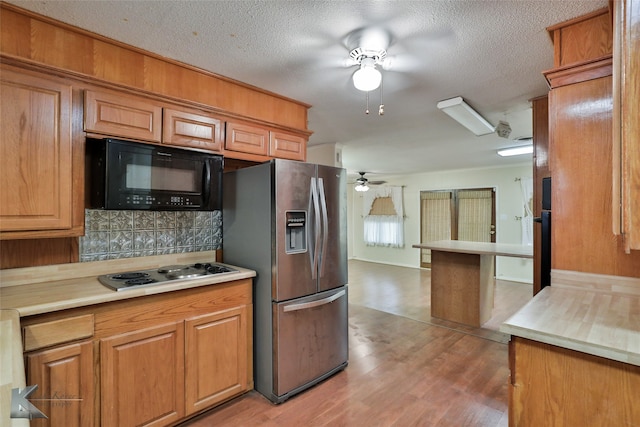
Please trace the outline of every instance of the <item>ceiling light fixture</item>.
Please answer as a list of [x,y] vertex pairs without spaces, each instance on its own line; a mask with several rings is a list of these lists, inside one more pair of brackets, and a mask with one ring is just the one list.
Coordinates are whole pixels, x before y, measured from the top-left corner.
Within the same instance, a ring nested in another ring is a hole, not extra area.
[[360,68],[353,75],[353,83],[357,90],[368,92],[377,89],[380,85],[382,78],[380,71],[376,69],[375,62],[373,58],[366,57],[361,61]]
[[504,157],[509,156],[513,156],[527,154],[531,154],[533,151],[533,145],[527,145],[523,146],[520,146],[503,149],[497,151],[497,154]]
[[363,183],[359,183],[354,187],[355,191],[361,192],[365,192],[369,190],[369,188],[367,184],[366,183],[362,184]]
[[485,119],[465,102],[461,96],[449,99],[438,102],[437,108],[443,111],[459,123],[478,136],[489,134],[494,132],[495,128]]
[[370,50],[359,47],[354,49],[350,53],[350,57],[352,60],[354,65],[360,65],[360,69],[353,74],[353,82],[356,89],[367,92],[377,89],[380,85],[382,80],[381,72],[375,66],[382,64],[387,55],[386,50]]

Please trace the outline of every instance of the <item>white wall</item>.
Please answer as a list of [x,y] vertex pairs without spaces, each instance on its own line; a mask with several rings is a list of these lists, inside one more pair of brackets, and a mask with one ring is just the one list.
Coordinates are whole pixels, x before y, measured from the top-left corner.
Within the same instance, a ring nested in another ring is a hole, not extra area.
[[[388,185],[403,186],[405,221],[405,248],[399,249],[366,246],[363,241],[363,228],[362,195],[354,191],[351,185],[348,189],[348,254],[350,258],[409,267],[419,268],[420,262],[419,250],[411,247],[420,242],[420,191],[454,189],[496,187],[496,242],[521,244],[522,240],[521,221],[515,218],[524,216],[524,209],[519,182],[515,178],[532,177],[532,166],[530,162],[521,166],[485,169],[473,169],[406,175],[394,177],[384,177]],[[501,279],[532,283],[533,279],[533,260],[505,257],[497,257],[496,266],[496,277]]]

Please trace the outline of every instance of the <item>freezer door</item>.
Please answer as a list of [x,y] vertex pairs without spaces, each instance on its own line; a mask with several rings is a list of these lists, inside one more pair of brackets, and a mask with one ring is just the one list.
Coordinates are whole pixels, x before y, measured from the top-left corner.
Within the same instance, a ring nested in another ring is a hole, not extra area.
[[[273,274],[272,287],[272,300],[277,301],[283,301],[313,294],[317,291],[317,280],[314,265],[314,255],[316,251],[316,223],[318,219],[315,214],[314,204],[312,200],[312,184],[315,180],[316,170],[316,165],[294,161],[275,159],[274,164],[275,193],[274,198],[274,217],[275,223],[272,231],[275,244],[272,249],[276,267]],[[287,232],[287,226],[292,226],[292,220],[296,221],[304,219],[296,229],[295,238],[301,242],[291,242],[292,234]],[[300,238],[298,231],[303,229],[304,239]],[[306,249],[299,249],[303,241]]]
[[345,366],[348,358],[347,286],[341,288],[292,301],[273,305],[274,314],[274,395],[282,396],[295,390],[311,385]]
[[320,235],[321,239],[321,247],[318,277],[319,275],[318,290],[322,291],[339,287],[347,284],[347,205],[346,182],[346,171],[340,168],[318,165],[318,182],[321,204],[320,208],[322,228]]

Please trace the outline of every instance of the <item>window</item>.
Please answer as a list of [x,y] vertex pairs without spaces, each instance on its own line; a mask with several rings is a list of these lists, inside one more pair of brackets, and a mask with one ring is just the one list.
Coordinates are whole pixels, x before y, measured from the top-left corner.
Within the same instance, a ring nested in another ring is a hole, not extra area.
[[364,219],[364,240],[366,245],[371,246],[379,246],[399,248],[404,247],[404,221],[402,191],[402,187],[377,187],[370,190],[363,195],[363,199],[365,216]]

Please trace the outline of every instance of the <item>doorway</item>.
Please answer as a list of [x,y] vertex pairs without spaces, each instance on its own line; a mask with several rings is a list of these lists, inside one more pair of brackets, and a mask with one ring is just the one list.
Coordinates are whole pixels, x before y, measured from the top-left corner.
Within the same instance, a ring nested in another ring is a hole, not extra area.
[[[421,201],[420,205],[421,243],[436,240],[459,240],[483,242],[496,242],[495,188],[477,188],[471,189],[424,191],[420,192]],[[420,264],[421,268],[431,268],[431,251],[427,249],[421,249]]]

